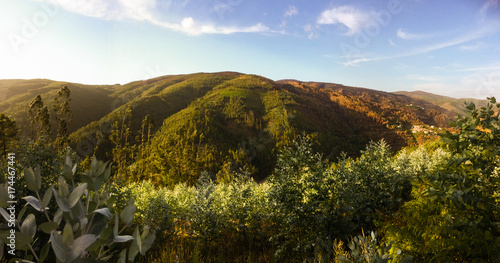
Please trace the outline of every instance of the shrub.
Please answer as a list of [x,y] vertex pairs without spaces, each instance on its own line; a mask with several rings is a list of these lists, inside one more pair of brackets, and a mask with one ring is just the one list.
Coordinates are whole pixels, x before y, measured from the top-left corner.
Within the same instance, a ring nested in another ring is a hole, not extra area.
[[[42,262],[49,259],[60,262],[76,262],[84,258],[88,258],[101,261],[119,258],[120,262],[133,261],[138,253],[144,254],[151,246],[155,238],[155,234],[146,226],[142,232],[137,226],[132,235],[121,235],[132,226],[136,208],[133,203],[126,206],[121,213],[112,210],[113,198],[109,192],[109,182],[111,170],[107,163],[103,163],[94,159],[90,170],[80,175],[83,183],[76,185],[74,180],[77,173],[77,164],[73,165],[71,159],[67,157],[63,172],[59,178],[57,184],[50,186],[45,192],[41,199],[42,175],[39,169],[25,169],[24,174],[27,186],[36,196],[28,196],[21,198],[27,202],[16,217],[15,225],[9,225],[10,215],[4,208],[10,207],[9,201],[15,201],[8,195],[7,184],[0,188],[0,211],[5,222],[0,225],[1,230],[0,237],[2,242],[9,242],[9,235],[12,230],[16,231],[16,251],[15,257],[30,261]],[[58,207],[55,211],[47,209],[53,196]],[[124,248],[117,254],[123,243],[132,241],[128,248]],[[35,214],[45,218],[44,222],[38,224]]]
[[473,103],[467,104],[468,116],[460,117],[452,124],[458,129],[456,133],[447,132],[442,138],[452,155],[447,164],[438,171],[426,174],[414,188],[412,192],[414,199],[406,203],[396,217],[387,227],[386,233],[389,240],[394,240],[400,247],[413,255],[420,261],[445,262],[491,262],[500,260],[500,242],[498,189],[500,184],[498,174],[500,153],[500,126],[499,113],[494,113],[493,104],[500,108],[493,97],[487,107],[478,110]]

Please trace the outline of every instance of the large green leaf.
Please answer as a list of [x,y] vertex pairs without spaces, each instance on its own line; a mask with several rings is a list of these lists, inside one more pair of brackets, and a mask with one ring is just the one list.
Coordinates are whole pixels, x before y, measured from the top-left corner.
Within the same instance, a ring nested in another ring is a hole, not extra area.
[[35,174],[35,171],[30,167],[24,170],[24,175],[27,185],[27,187],[31,190],[36,192],[37,191],[40,189],[41,185],[38,185]]
[[113,216],[109,210],[108,208],[101,208],[96,210],[92,213],[98,213],[103,215],[109,219],[111,219]]
[[0,213],[3,217],[6,222],[8,222],[10,219],[10,215],[4,208],[0,207]]
[[123,210],[120,215],[120,217],[125,224],[125,225],[129,225],[133,222],[135,213],[137,209],[134,203],[130,203],[130,204],[126,206]]
[[50,250],[50,243],[46,243],[43,247],[40,253],[39,262],[44,262],[48,255]]
[[56,256],[59,261],[64,262],[68,262],[67,259],[67,252],[70,248],[64,244],[61,236],[56,230],[52,230],[51,232],[50,241],[51,245]]
[[70,248],[68,252],[68,256],[67,258],[68,262],[70,262],[76,259],[81,256],[83,252],[95,242],[98,238],[98,236],[87,234],[88,235],[83,235],[76,239],[73,244]]
[[115,222],[114,226],[113,231],[115,237],[118,236],[119,226],[119,220],[118,213],[115,213]]
[[134,239],[132,236],[128,235],[119,235],[114,238],[114,242],[121,243],[127,242]]
[[87,183],[82,183],[73,190],[69,196],[69,204],[70,208],[71,208],[76,205],[76,204],[80,199],[87,187]]
[[134,239],[129,249],[128,258],[129,260],[133,261],[134,259],[141,250],[142,247],[141,236],[139,232],[139,227],[137,227],[133,235]]
[[141,247],[140,253],[143,255],[150,249],[156,237],[155,233],[153,232],[149,233],[148,229],[147,231],[146,229],[141,237],[142,242]]
[[38,211],[41,211],[42,206],[40,202],[36,197],[31,196],[27,196],[22,198],[22,199],[26,200],[30,205]]
[[45,222],[39,225],[39,229],[40,229],[45,233],[50,234],[52,230],[56,230],[59,226],[60,225],[54,222]]
[[60,197],[58,191],[52,188],[54,196],[59,207],[63,212],[69,212],[71,209],[69,203],[68,198],[64,197]]
[[33,214],[29,214],[24,221],[20,228],[21,232],[27,235],[32,238],[34,238],[37,229],[36,220],[35,216]]
[[63,230],[62,241],[66,246],[70,246],[73,245],[74,241],[74,239],[73,228],[71,224],[67,223],[66,224]]
[[[28,249],[28,246],[33,242],[33,238],[22,232],[16,232],[15,237],[16,235],[16,249],[24,250]],[[4,241],[5,243],[5,240]]]
[[70,195],[69,188],[69,187],[66,181],[63,177],[60,176],[58,180],[59,195],[62,197],[68,197]]
[[46,208],[50,202],[53,193],[52,192],[53,186],[51,186],[51,187],[47,189],[45,193],[43,198],[42,199],[42,203],[41,201],[42,208]]

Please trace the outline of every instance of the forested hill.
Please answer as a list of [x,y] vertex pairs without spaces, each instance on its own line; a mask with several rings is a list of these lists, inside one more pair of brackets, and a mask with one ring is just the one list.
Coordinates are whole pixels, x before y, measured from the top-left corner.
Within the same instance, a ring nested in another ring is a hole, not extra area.
[[466,98],[458,99],[445,96],[438,95],[422,91],[415,91],[411,92],[405,91],[394,92],[397,94],[404,95],[416,99],[423,100],[441,107],[454,113],[462,116],[466,116],[467,114],[466,110],[464,106],[464,102],[468,102],[468,103],[472,102],[478,107],[484,107],[487,105],[488,101],[484,99],[481,100],[472,98]]
[[[229,72],[167,76],[121,85],[93,86],[44,80],[0,81],[0,95],[4,94],[0,106],[0,110],[13,118],[26,136],[30,135],[27,107],[31,99],[40,93],[47,106],[51,104],[57,90],[66,85],[71,91],[71,107],[73,114],[70,139],[71,145],[81,156],[95,154],[101,159],[108,159],[123,154],[135,176],[143,178],[155,178],[169,184],[181,181],[193,182],[203,170],[215,173],[244,168],[256,177],[263,178],[273,169],[277,152],[303,132],[311,136],[319,152],[330,158],[337,158],[343,151],[350,155],[357,155],[369,142],[384,139],[396,150],[404,146],[416,144],[415,134],[411,130],[413,125],[425,125],[437,127],[447,127],[454,114],[433,104],[403,95],[327,83],[303,82],[292,80],[273,81],[265,77]],[[127,149],[142,142],[136,153],[114,151],[112,156],[112,149]]]

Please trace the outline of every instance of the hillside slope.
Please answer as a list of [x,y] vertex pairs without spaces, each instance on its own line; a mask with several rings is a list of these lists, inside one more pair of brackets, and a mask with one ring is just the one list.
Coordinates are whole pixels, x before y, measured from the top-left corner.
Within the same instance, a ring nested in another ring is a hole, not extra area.
[[0,95],[4,93],[5,100],[0,103],[0,111],[5,112],[17,121],[25,136],[31,134],[26,112],[29,101],[39,94],[49,105],[59,88],[65,85],[70,87],[74,120],[70,127],[70,137],[71,145],[81,157],[94,154],[101,159],[110,159],[114,145],[109,136],[120,129],[125,145],[137,145],[145,141],[143,121],[148,115],[154,124],[151,128],[149,141],[140,147],[141,152],[129,158],[135,159],[129,167],[129,175],[138,179],[146,178],[162,184],[172,185],[178,182],[194,183],[202,171],[207,171],[214,176],[225,176],[227,171],[244,169],[257,179],[263,179],[273,170],[278,151],[305,132],[315,143],[316,150],[324,154],[326,158],[338,158],[343,151],[349,156],[356,156],[369,142],[384,139],[396,150],[417,143],[411,131],[413,125],[430,125],[438,127],[447,127],[454,114],[431,103],[403,95],[327,83],[286,80],[275,81],[259,76],[228,72],[165,76],[121,85],[93,86],[44,80],[18,81],[14,80],[0,81]]
[[41,94],[44,103],[49,109],[52,116],[51,121],[52,133],[56,134],[57,124],[52,109],[53,100],[59,90],[64,86],[68,86],[71,92],[71,99],[70,106],[73,116],[73,121],[68,128],[69,132],[75,131],[93,121],[98,120],[113,110],[113,108],[122,102],[112,96],[113,92],[119,85],[115,86],[103,85],[87,85],[39,79],[33,80],[0,80],[0,111],[6,114],[16,121],[17,125],[21,128],[21,136],[27,137],[31,135],[31,130],[28,113],[28,106],[32,99]]
[[310,134],[316,144],[316,149],[329,158],[338,158],[343,151],[350,156],[356,156],[369,142],[384,139],[396,150],[417,143],[410,129],[415,124],[446,127],[454,114],[434,105],[403,96],[382,92],[323,83],[307,83],[285,80],[276,82],[256,75],[237,75],[209,89],[206,94],[192,101],[188,106],[166,118],[147,148],[147,156],[139,160],[134,167],[134,176],[156,180],[160,180],[163,184],[172,185],[179,182],[193,183],[202,171],[208,171],[219,176],[224,176],[224,171],[242,169],[246,170],[259,179],[265,178],[273,169],[277,152],[303,132]]
[[404,95],[415,99],[422,100],[440,107],[456,114],[457,115],[465,116],[467,113],[464,106],[464,102],[472,102],[478,107],[485,107],[489,101],[485,100],[482,100],[470,98],[457,99],[445,96],[438,95],[422,91],[413,91],[411,92],[405,91],[394,92],[397,94]]

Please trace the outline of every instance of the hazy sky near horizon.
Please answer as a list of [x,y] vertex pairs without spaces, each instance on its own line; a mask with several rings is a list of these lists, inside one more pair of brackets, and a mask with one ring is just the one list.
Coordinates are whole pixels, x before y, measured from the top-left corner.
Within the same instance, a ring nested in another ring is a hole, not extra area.
[[202,72],[235,71],[261,75],[275,80],[291,78],[306,81],[323,81],[386,91],[419,90],[455,97],[475,97],[500,96],[500,0],[364,0],[333,0],[329,1],[279,0],[272,1],[252,0],[0,0],[0,79],[22,79],[41,78],[90,84],[121,84],[162,75]]

